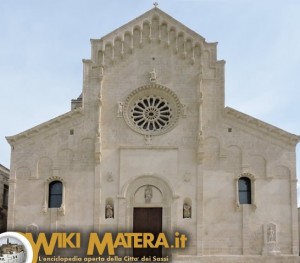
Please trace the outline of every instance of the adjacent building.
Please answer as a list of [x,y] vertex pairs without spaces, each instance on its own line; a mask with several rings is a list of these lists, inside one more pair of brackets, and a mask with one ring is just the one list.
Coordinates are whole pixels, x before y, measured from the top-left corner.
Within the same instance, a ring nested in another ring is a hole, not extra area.
[[4,166],[0,164],[0,233],[5,232],[7,228],[7,218],[8,202],[9,182],[9,169],[8,169]]
[[[247,115],[225,105],[224,77],[225,61],[217,59],[217,43],[209,43],[201,36],[156,7],[100,39],[91,39],[91,58],[83,60],[84,76],[82,94],[72,102],[72,110],[60,116],[7,139],[12,148],[8,222],[8,230],[53,232],[78,229],[83,232],[95,231],[99,232],[110,231],[164,232],[171,238],[176,231],[188,235],[188,248],[179,250],[163,249],[142,251],[143,255],[170,256],[172,262],[298,262],[299,248],[295,149],[300,137]],[[129,249],[119,253],[141,256],[141,251]]]

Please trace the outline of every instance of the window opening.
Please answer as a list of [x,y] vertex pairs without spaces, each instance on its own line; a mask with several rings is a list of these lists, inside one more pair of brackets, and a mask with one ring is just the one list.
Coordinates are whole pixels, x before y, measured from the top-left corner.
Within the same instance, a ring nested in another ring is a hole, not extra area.
[[49,198],[48,207],[51,208],[60,208],[62,204],[62,192],[63,187],[62,182],[58,181],[54,181],[49,184]]

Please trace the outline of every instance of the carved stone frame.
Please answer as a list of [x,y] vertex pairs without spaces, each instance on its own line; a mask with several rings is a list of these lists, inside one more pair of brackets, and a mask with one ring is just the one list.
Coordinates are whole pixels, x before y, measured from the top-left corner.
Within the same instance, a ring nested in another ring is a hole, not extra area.
[[[65,203],[66,197],[65,199],[66,188],[66,184],[64,180],[60,177],[56,176],[51,176],[53,177],[49,177],[44,183],[44,197],[43,208],[42,210],[44,214],[46,214],[48,213],[48,209],[57,209],[60,215],[65,215]],[[63,189],[62,190],[62,203],[60,208],[50,208],[48,207],[49,195],[49,184],[54,181],[60,181],[62,184]]]
[[249,204],[252,208],[256,209],[257,208],[256,201],[256,180],[255,176],[249,173],[243,173],[236,177],[235,180],[236,198],[236,208],[239,209],[240,209],[241,205],[239,201],[239,179],[243,177],[246,177],[250,179],[251,183],[251,204]]
[[[128,181],[121,189],[121,194],[118,196],[119,200],[119,216],[118,229],[123,231],[128,232],[132,231],[133,225],[133,212],[135,207],[141,207],[141,203],[140,205],[135,203],[134,198],[135,193],[140,187],[147,186],[152,186],[160,190],[162,197],[162,202],[159,204],[146,203],[142,205],[142,207],[162,207],[162,232],[172,235],[172,223],[176,222],[172,218],[171,214],[173,209],[171,208],[174,204],[174,200],[179,198],[168,182],[156,175],[141,175],[143,176],[136,177]],[[167,252],[163,250],[163,255],[167,255]]]

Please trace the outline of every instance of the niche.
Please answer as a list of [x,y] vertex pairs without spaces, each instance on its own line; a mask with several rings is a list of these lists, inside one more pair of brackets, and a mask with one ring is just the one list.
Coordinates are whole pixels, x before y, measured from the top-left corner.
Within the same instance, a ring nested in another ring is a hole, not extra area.
[[105,208],[105,219],[113,219],[114,217],[114,203],[112,198],[108,198],[106,199]]
[[183,204],[183,219],[193,218],[192,217],[192,203],[190,198],[185,198]]

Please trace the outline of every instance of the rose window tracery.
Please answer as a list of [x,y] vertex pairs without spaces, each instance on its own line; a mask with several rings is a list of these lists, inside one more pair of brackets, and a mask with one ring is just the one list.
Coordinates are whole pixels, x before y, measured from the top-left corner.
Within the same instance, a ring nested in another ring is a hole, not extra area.
[[157,135],[162,134],[170,130],[176,123],[180,113],[180,103],[178,98],[174,92],[163,86],[156,84],[145,86],[132,92],[128,97],[125,103],[124,107],[125,115],[124,113],[125,120],[130,127],[134,130],[142,134],[149,135]]

